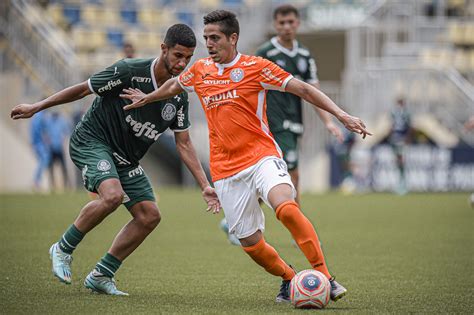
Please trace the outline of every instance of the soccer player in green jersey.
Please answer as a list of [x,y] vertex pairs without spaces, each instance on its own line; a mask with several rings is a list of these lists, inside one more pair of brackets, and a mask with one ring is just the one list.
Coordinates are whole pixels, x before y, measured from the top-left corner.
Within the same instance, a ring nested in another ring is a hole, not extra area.
[[[298,10],[293,5],[285,4],[276,8],[273,13],[273,22],[277,35],[259,47],[256,54],[277,64],[283,69],[295,77],[308,83],[319,89],[316,64],[308,49],[302,46],[296,39],[296,34],[300,23]],[[267,95],[267,114],[270,130],[283,153],[283,157],[288,166],[288,170],[294,185],[299,192],[298,151],[298,140],[303,132],[302,115],[302,99],[296,95],[277,91],[269,91]],[[318,108],[317,110],[326,127],[339,141],[343,140],[343,133],[332,120],[331,115],[327,112]],[[295,201],[299,202],[299,193]]]
[[20,104],[12,109],[11,115],[13,119],[28,118],[45,109],[54,106],[75,101],[93,93],[97,95],[91,107],[75,128],[70,141],[70,156],[77,167],[82,170],[82,176],[87,190],[98,193],[99,198],[85,205],[74,222],[50,249],[54,275],[62,282],[71,284],[71,270],[72,254],[85,235],[123,203],[132,216],[132,220],[125,225],[115,238],[110,248],[87,277],[84,283],[87,288],[97,292],[114,295],[128,295],[116,288],[114,276],[123,261],[137,248],[159,223],[161,218],[149,180],[139,162],[148,149],[168,127],[174,131],[177,149],[183,161],[197,180],[209,210],[215,213],[219,211],[220,203],[214,190],[210,185],[199,161],[189,135],[188,98],[187,93],[181,93],[171,98],[156,102],[155,106],[142,108],[126,112],[122,109],[128,102],[118,96],[124,88],[139,89],[148,93],[152,92],[173,76],[179,75],[185,68],[193,55],[196,44],[195,35],[189,27],[183,24],[176,24],[169,28],[161,48],[161,55],[155,59],[123,59],[102,71],[93,75],[89,80],[67,88],[39,102],[32,104]]

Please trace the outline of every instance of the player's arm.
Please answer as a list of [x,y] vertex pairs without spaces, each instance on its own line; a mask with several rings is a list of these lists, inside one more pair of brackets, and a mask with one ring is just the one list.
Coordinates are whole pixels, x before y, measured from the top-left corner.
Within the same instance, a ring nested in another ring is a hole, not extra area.
[[140,90],[136,89],[124,89],[122,94],[120,94],[120,97],[130,100],[133,103],[124,107],[124,110],[127,110],[144,106],[149,103],[165,99],[171,98],[183,92],[184,91],[178,81],[177,77],[168,80],[158,89],[148,94],[143,94]]
[[[322,109],[318,107],[316,107],[316,111],[330,133],[341,143],[343,142],[344,138],[344,136],[342,132],[338,126],[333,122],[332,117],[329,113]],[[320,90],[320,86],[319,81],[309,84],[313,86],[319,90]]]
[[59,105],[72,102],[81,99],[86,96],[91,94],[92,92],[89,88],[87,80],[83,82],[72,86],[71,86],[60,91],[54,94],[43,100],[33,104],[21,104],[17,105],[12,109],[11,114],[11,118],[16,119],[28,118],[32,117],[35,113],[53,106]]
[[208,207],[207,210],[208,211],[212,210],[213,213],[218,213],[220,209],[220,203],[217,195],[207,179],[201,164],[197,156],[194,146],[192,142],[188,131],[181,131],[179,132],[175,132],[175,139],[177,150],[182,160],[190,171],[198,183],[201,189],[203,197],[206,202]]
[[337,106],[332,100],[319,90],[309,84],[295,78],[292,78],[286,85],[285,91],[296,95],[317,107],[318,107],[332,114],[349,130],[361,134],[364,138],[372,133],[367,131],[364,123],[358,118],[350,115]]

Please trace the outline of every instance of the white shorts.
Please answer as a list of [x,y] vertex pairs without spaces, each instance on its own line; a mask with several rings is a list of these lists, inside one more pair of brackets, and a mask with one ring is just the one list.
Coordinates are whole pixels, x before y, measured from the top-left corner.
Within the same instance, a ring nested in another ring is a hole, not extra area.
[[235,234],[238,239],[247,237],[253,234],[258,230],[264,231],[265,225],[264,218],[264,214],[259,204],[259,197],[270,207],[267,197],[270,190],[277,185],[282,184],[287,184],[291,186],[293,191],[293,197],[296,197],[296,191],[287,170],[287,166],[284,160],[273,156],[269,156],[264,158],[252,166],[232,176],[214,182],[215,189],[224,211],[225,216],[229,226],[229,234]]

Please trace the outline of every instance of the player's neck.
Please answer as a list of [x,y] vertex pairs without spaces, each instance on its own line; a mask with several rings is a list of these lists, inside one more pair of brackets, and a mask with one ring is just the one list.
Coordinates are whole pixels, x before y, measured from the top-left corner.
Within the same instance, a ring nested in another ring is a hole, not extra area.
[[166,66],[162,58],[160,58],[155,64],[153,70],[156,82],[158,86],[160,86],[173,76],[167,71]]
[[238,52],[235,48],[231,54],[230,54],[229,58],[227,58],[221,62],[219,63],[222,64],[226,64],[230,63],[235,59],[238,54]]
[[289,50],[293,50],[294,46],[294,39],[287,40],[283,40],[282,38],[278,36],[277,39],[278,43],[285,48]]

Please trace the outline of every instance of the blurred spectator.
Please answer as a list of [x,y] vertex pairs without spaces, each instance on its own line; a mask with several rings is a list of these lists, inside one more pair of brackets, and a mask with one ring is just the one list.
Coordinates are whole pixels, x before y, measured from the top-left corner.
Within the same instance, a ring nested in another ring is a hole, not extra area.
[[392,128],[389,137],[389,142],[392,147],[396,157],[396,161],[400,174],[400,182],[396,193],[403,194],[407,192],[405,176],[405,172],[403,155],[403,151],[406,145],[411,142],[411,136],[412,132],[411,123],[411,116],[406,106],[406,102],[403,97],[399,97],[396,102],[395,106],[391,112]]
[[343,130],[343,141],[333,141],[332,148],[336,158],[338,165],[339,175],[341,176],[340,187],[341,192],[348,194],[354,193],[357,189],[356,182],[353,172],[353,166],[351,162],[351,152],[356,140],[355,134],[344,129]]
[[47,140],[46,131],[46,127],[48,118],[48,114],[45,112],[40,112],[32,118],[30,130],[31,144],[35,153],[38,163],[34,176],[34,190],[40,190],[42,175],[50,163],[50,152],[49,145]]
[[123,52],[124,58],[135,58],[135,49],[133,45],[131,43],[127,42],[123,44]]
[[474,115],[473,115],[465,122],[464,126],[467,131],[469,131],[474,130]]
[[68,187],[69,181],[67,169],[65,160],[64,155],[64,145],[66,140],[70,134],[70,130],[68,122],[58,111],[53,111],[46,127],[46,133],[50,146],[49,145],[51,159],[49,165],[52,187],[54,190],[56,187],[55,182],[54,171],[54,167],[56,162],[60,163],[63,181],[63,188]]

